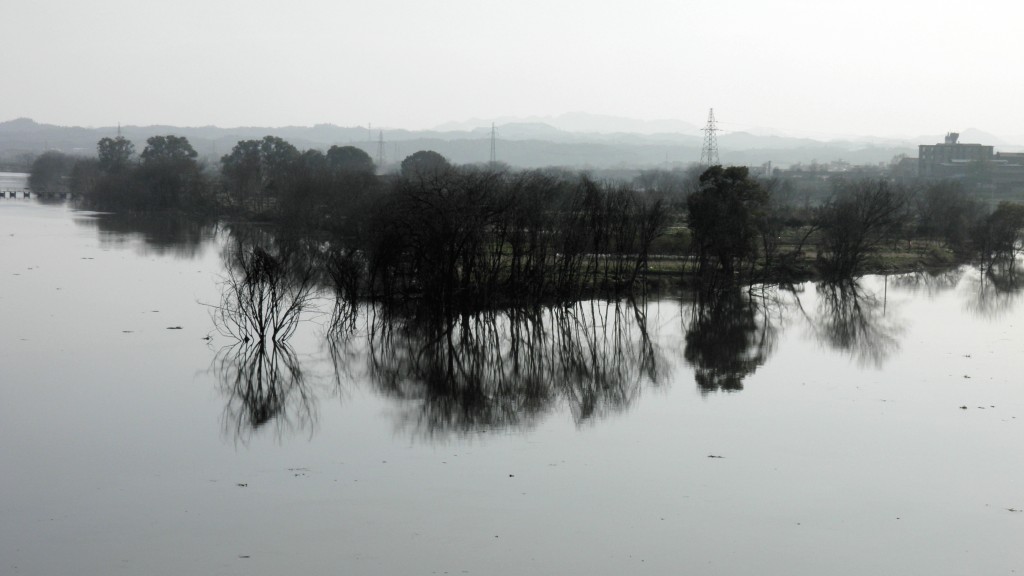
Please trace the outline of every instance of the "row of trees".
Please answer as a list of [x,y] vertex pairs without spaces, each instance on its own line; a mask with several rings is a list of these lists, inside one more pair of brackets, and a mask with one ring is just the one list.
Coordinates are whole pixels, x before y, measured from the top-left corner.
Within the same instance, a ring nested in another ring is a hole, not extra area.
[[34,192],[44,195],[71,195],[79,199],[85,206],[98,209],[128,212],[177,211],[207,212],[213,207],[210,183],[201,166],[196,160],[197,154],[186,138],[169,135],[149,137],[146,146],[137,159],[134,143],[122,137],[100,139],[97,145],[97,156],[93,158],[78,158],[52,151],[42,154],[33,163],[29,183]]
[[[314,234],[330,257],[330,276],[347,290],[385,297],[417,295],[447,305],[457,301],[572,299],[599,288],[617,292],[630,291],[644,275],[653,256],[675,262],[662,270],[690,275],[707,287],[762,280],[785,280],[812,270],[826,278],[850,278],[877,264],[878,253],[913,241],[948,250],[962,258],[979,257],[983,262],[1010,265],[1023,247],[1024,207],[1003,203],[990,213],[953,183],[939,182],[918,191],[877,179],[838,183],[830,200],[819,207],[795,207],[778,181],[752,179],[746,168],[714,166],[702,171],[642,173],[633,183],[598,182],[586,176],[554,171],[514,171],[452,165],[436,152],[422,151],[404,159],[400,173],[380,177],[367,153],[350,145],[302,151],[277,136],[239,142],[215,169],[201,164],[187,139],[170,135],[152,137],[137,158],[133,143],[121,137],[100,140],[96,159],[76,159],[51,152],[38,157],[32,173],[33,188],[65,187],[88,207],[120,211],[171,211],[232,215],[273,223],[292,234]],[[674,242],[658,240],[670,228]]]
[[621,293],[631,290],[645,271],[651,245],[664,226],[666,214],[661,200],[624,186],[597,183],[584,176],[572,181],[537,172],[511,173],[444,167],[400,178],[376,203],[361,246],[368,259],[369,289],[383,295],[421,292],[427,300],[451,306],[458,302],[537,301],[555,299],[574,300],[595,289]]
[[844,181],[837,184],[830,200],[812,210],[800,209],[784,202],[773,181],[763,182],[750,179],[746,168],[713,166],[700,175],[697,190],[686,197],[688,228],[692,232],[695,276],[706,286],[735,281],[738,276],[748,281],[785,278],[793,273],[795,264],[812,251],[816,273],[826,281],[853,278],[871,267],[887,266],[878,253],[888,251],[894,256],[912,249],[914,242],[962,260],[976,258],[984,264],[1013,268],[1016,258],[1024,249],[1024,205],[1002,201],[991,213],[953,182],[938,182],[919,191],[883,180]]

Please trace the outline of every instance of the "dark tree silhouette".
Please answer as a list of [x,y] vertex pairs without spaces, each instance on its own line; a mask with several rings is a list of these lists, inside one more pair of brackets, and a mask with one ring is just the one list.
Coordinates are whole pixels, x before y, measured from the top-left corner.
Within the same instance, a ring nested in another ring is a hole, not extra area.
[[693,247],[696,252],[698,277],[713,284],[719,273],[727,282],[731,282],[735,273],[741,270],[744,262],[752,262],[757,254],[758,226],[769,197],[756,180],[750,178],[746,167],[733,167],[711,166],[700,177],[700,189],[689,196],[687,202],[689,225],[693,235]]
[[438,177],[450,168],[451,166],[447,159],[440,154],[434,151],[418,151],[404,159],[401,164],[401,172],[404,177],[416,179],[428,179]]
[[28,181],[30,189],[37,194],[44,195],[68,193],[70,176],[76,162],[74,157],[55,151],[47,151],[36,158],[32,164]]
[[230,153],[221,158],[222,172],[229,195],[236,206],[261,212],[266,210],[286,196],[293,182],[300,163],[300,153],[294,146],[279,137],[267,136],[260,140],[247,140],[239,142]]
[[100,140],[97,145],[98,160],[100,170],[110,174],[123,172],[129,168],[131,158],[135,153],[135,148],[133,143],[120,135],[115,138],[106,137]]
[[171,135],[150,137],[147,141],[147,145],[140,156],[142,165],[164,163],[182,163],[196,158],[197,154],[189,142],[187,138]]
[[140,186],[138,202],[140,207],[152,210],[185,209],[195,211],[205,208],[207,204],[205,195],[206,187],[200,168],[195,160],[197,153],[185,137],[169,136],[153,136],[147,140],[147,145],[140,156],[141,160],[137,175]]
[[374,173],[376,168],[370,156],[362,149],[352,146],[331,146],[328,150],[326,156],[328,168],[333,172],[338,173]]

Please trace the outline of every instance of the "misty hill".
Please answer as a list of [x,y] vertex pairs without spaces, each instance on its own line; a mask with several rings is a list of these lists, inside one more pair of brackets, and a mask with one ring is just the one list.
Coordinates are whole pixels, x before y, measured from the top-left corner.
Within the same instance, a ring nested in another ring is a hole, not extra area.
[[[497,159],[514,167],[562,166],[572,168],[644,168],[682,166],[699,161],[702,139],[699,129],[680,121],[636,121],[576,114],[557,117],[554,123],[515,119],[495,125]],[[376,159],[382,147],[386,164],[393,164],[419,150],[435,150],[456,163],[479,163],[489,161],[491,124],[469,122],[442,126],[434,130],[373,129],[322,124],[307,126],[222,128],[218,127],[121,126],[121,133],[135,143],[138,152],[144,148],[146,139],[154,135],[174,134],[186,137],[206,161],[217,161],[239,141],[273,135],[284,138],[300,149],[325,149],[333,145],[353,145],[363,149]],[[889,161],[897,154],[917,155],[916,142],[878,139],[821,141],[770,134],[734,132],[719,135],[720,160],[727,164],[760,165],[771,160],[776,166],[842,160],[855,164],[875,164]],[[0,161],[23,160],[49,149],[80,155],[94,155],[98,139],[117,135],[117,126],[93,128],[47,125],[23,118],[0,123]],[[596,125],[605,131],[574,131],[562,127]],[[960,141],[990,136],[966,131]],[[941,142],[941,135],[921,138],[927,143]],[[618,127],[638,131],[617,131]]]

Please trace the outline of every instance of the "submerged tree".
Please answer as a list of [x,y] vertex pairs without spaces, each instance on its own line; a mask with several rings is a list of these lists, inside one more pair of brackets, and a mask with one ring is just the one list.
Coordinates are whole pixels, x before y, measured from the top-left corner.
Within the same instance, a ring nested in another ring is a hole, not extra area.
[[280,244],[274,247],[275,255],[258,244],[252,246],[238,239],[228,250],[228,275],[225,279],[220,305],[214,307],[214,319],[220,333],[242,342],[285,343],[297,328],[303,312],[309,308],[316,291],[314,264],[292,245]]

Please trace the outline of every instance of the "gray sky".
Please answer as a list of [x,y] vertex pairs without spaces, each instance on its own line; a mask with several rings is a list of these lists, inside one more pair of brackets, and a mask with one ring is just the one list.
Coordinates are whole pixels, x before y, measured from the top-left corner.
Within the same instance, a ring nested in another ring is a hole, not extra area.
[[426,129],[448,121],[509,116],[552,116],[575,111],[643,119],[679,119],[702,125],[711,106],[726,131],[770,126],[787,133],[821,137],[843,134],[909,137],[974,127],[1024,143],[1022,51],[1024,4],[1009,0],[979,0],[953,6],[934,1],[728,0],[633,0],[629,1],[509,0],[292,0],[286,1],[0,0],[3,16],[0,121],[25,116],[46,123],[84,125],[143,124],[261,126],[332,124]]

